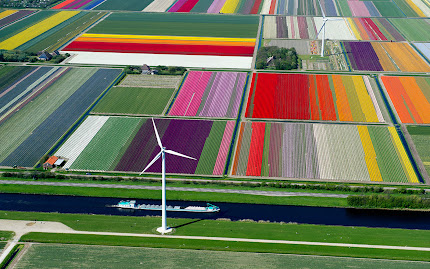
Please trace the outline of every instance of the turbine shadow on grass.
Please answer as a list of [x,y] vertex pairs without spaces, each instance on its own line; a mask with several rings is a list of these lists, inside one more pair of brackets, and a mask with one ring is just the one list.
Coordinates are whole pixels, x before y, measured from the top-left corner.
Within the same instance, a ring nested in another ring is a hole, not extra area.
[[178,228],[186,226],[192,224],[199,222],[205,219],[196,219],[198,220],[193,220],[189,222],[179,225],[173,227],[171,227],[176,229]]

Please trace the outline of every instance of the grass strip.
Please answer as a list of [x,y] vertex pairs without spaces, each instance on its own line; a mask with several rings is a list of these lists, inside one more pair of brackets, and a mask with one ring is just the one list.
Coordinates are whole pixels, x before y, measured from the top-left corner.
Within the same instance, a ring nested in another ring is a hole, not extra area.
[[186,249],[229,251],[254,252],[269,253],[280,253],[301,254],[334,256],[345,257],[354,257],[371,258],[388,259],[407,260],[430,261],[430,252],[426,252],[405,250],[394,250],[340,247],[326,246],[292,245],[288,244],[266,243],[219,241],[214,241],[194,239],[153,238],[126,237],[114,236],[69,234],[31,233],[22,236],[22,241],[31,242],[79,244],[94,245],[125,246],[142,247],[163,248]]
[[0,231],[0,241],[6,241],[10,240],[14,235],[14,232],[8,231]]
[[[167,224],[175,229],[174,235],[192,236],[225,237],[255,239],[282,240],[339,243],[383,245],[399,246],[430,247],[430,230],[416,230],[338,226],[284,223],[262,223],[242,221],[167,218]],[[78,231],[133,233],[158,234],[154,229],[160,226],[161,217],[142,217],[120,216],[72,214],[29,212],[5,211],[0,211],[0,219],[51,221],[60,222]]]
[[[347,207],[347,202],[346,198],[312,197],[302,197],[298,196],[286,197],[275,197],[245,194],[227,193],[206,193],[187,191],[171,191],[167,190],[167,195],[169,200],[192,201],[222,202],[239,203],[266,204],[315,206],[326,207]],[[18,185],[14,185],[0,185],[0,193],[14,193],[37,194],[60,195],[86,196],[95,197],[130,198],[137,199],[161,199],[161,191],[157,190],[127,189],[116,189],[108,188],[86,187],[54,186]]]

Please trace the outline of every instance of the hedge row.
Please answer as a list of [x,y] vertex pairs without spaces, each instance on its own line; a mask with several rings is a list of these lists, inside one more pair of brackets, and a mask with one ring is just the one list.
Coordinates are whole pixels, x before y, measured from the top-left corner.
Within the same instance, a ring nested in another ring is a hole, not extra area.
[[360,195],[348,196],[347,201],[348,205],[353,207],[376,208],[398,208],[421,209],[430,208],[430,199],[428,198],[415,195],[407,196],[394,196],[381,194],[377,195],[373,194],[368,196]]

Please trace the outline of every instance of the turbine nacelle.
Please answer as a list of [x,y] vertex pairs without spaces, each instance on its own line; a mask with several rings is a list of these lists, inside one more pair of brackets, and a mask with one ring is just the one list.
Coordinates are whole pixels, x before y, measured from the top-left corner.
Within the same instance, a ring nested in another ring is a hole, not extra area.
[[166,153],[177,156],[194,160],[198,160],[194,158],[177,152],[172,150],[166,149],[167,148],[163,146],[160,138],[153,118],[152,117],[152,121],[156,137],[157,143],[159,145],[160,149],[160,151],[145,168],[140,174],[141,175],[142,174],[150,167],[162,156]]

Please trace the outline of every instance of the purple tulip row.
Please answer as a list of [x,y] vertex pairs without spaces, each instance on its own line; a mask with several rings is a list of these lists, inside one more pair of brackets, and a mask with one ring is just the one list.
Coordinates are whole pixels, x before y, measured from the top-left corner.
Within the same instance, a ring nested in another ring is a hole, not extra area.
[[352,69],[355,70],[378,71],[383,71],[383,68],[375,51],[372,46],[371,42],[343,42],[345,50],[347,54],[351,64]]

